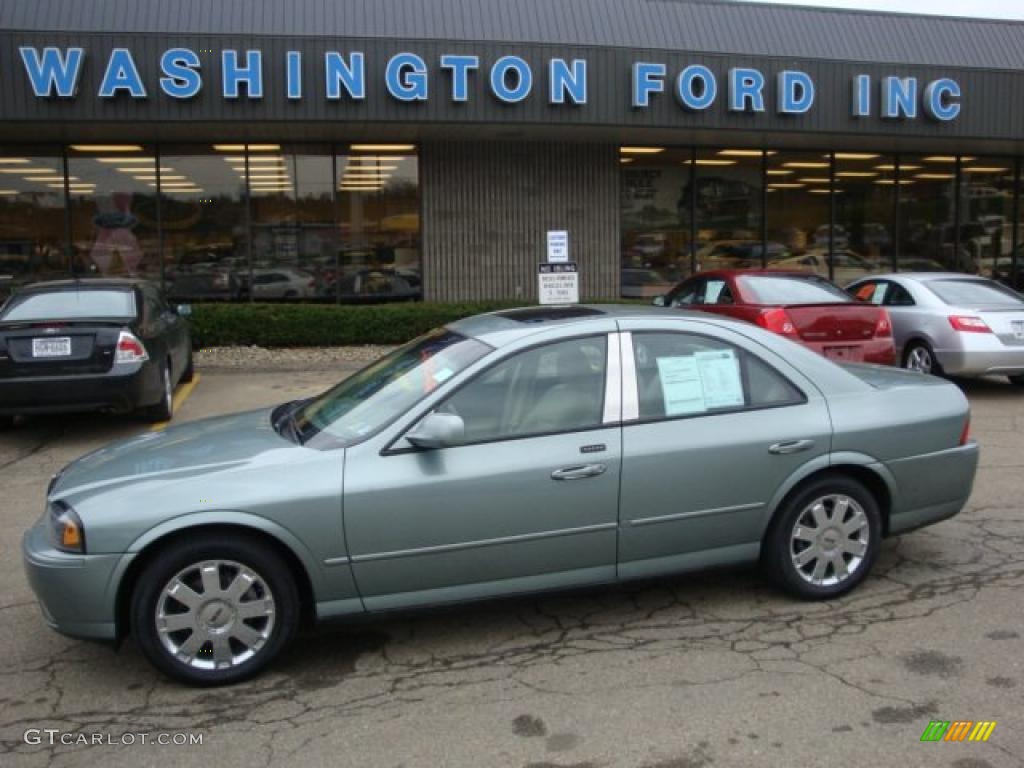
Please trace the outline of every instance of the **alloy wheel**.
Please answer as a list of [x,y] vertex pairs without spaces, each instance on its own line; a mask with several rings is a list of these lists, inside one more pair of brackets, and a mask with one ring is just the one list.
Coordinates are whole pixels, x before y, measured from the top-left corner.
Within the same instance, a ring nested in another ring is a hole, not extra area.
[[906,368],[912,370],[927,374],[931,373],[934,366],[934,362],[930,351],[927,347],[921,346],[916,346],[907,354]]
[[805,582],[817,586],[830,587],[843,583],[859,570],[868,551],[870,528],[868,518],[864,510],[856,500],[846,494],[832,494],[817,498],[805,507],[797,518],[790,537],[790,554],[795,571]]
[[211,670],[235,667],[246,662],[258,653],[272,635],[276,617],[275,600],[263,577],[247,566],[230,560],[209,560],[190,565],[179,572],[164,586],[157,601],[155,620],[158,637],[165,650],[181,663],[198,670]]

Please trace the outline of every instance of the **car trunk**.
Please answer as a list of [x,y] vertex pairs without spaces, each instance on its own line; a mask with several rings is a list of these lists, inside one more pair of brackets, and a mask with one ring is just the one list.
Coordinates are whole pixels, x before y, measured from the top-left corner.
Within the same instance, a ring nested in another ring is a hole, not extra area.
[[115,352],[120,332],[125,326],[123,322],[96,320],[0,323],[0,379],[23,378],[103,373],[110,370],[115,358]]
[[873,306],[852,302],[848,304],[842,303],[803,305],[789,305],[784,308],[801,339],[807,342],[845,344],[856,344],[873,338],[883,310]]
[[1005,346],[1024,346],[1024,308],[1008,307],[979,307],[973,310],[986,324]]

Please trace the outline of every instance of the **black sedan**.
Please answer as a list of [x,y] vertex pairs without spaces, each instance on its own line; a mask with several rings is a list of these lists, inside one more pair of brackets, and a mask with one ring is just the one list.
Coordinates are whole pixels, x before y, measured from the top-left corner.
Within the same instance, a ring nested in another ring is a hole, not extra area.
[[138,412],[154,423],[171,419],[175,384],[191,380],[193,373],[190,332],[183,316],[185,308],[168,306],[156,285],[140,280],[120,279],[82,279],[39,283],[17,291],[0,308],[0,426],[11,424],[15,415],[85,411]]

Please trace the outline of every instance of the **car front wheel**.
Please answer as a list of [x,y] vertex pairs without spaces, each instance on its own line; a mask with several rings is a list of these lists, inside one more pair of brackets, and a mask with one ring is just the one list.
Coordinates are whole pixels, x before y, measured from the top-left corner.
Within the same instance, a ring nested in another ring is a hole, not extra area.
[[877,556],[881,537],[881,522],[878,504],[870,492],[857,480],[841,475],[827,475],[813,481],[788,500],[780,510],[766,538],[763,559],[769,575],[777,584],[796,596],[807,599],[827,599],[843,594],[860,583],[870,570]]
[[141,651],[154,666],[172,678],[194,685],[209,686],[239,682],[259,672],[286,648],[296,633],[299,620],[299,598],[294,577],[286,564],[274,550],[258,540],[243,536],[228,541],[222,536],[179,541],[162,551],[142,572],[134,590],[131,606],[131,629]]

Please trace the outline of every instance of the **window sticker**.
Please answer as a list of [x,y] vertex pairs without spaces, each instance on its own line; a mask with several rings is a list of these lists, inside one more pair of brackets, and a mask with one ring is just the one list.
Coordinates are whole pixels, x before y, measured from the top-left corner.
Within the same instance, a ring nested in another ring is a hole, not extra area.
[[693,356],[682,356],[680,357],[658,357],[657,362],[664,400],[666,416],[671,416],[706,412],[704,388],[698,368],[697,359]]
[[696,352],[694,357],[702,388],[702,397],[707,409],[742,407],[745,403],[742,380],[739,363],[734,349],[717,350]]

